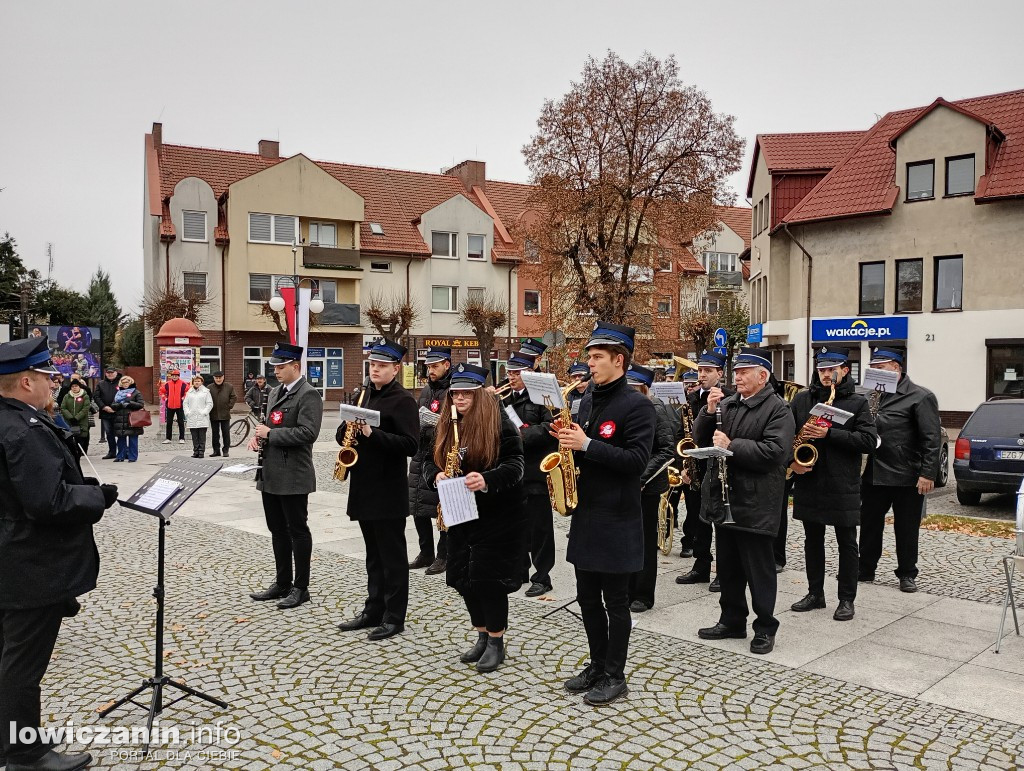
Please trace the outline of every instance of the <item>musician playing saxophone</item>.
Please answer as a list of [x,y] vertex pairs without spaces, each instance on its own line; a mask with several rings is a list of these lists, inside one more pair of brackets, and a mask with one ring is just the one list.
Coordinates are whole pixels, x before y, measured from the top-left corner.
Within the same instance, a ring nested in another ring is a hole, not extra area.
[[[368,640],[382,640],[403,632],[408,601],[409,583],[408,559],[405,534],[405,520],[409,513],[407,458],[413,456],[418,446],[420,429],[417,402],[397,379],[406,349],[397,342],[383,339],[371,348],[369,355],[369,391],[361,406],[380,413],[380,427],[361,425],[357,434],[358,461],[348,471],[349,485],[347,515],[359,524],[366,551],[367,595],[362,611],[353,618],[337,625],[343,632],[371,627]],[[343,442],[348,424],[344,421],[338,426],[336,438],[339,444]]]
[[[433,489],[454,470],[475,497],[479,519],[449,526],[446,580],[464,599],[477,640],[475,645],[459,657],[462,663],[475,663],[478,672],[493,672],[504,660],[504,636],[508,621],[508,594],[520,589],[526,548],[527,515],[524,510],[524,449],[520,433],[492,396],[481,390],[489,371],[476,365],[461,363],[454,367],[447,397],[437,428],[434,449],[423,461],[423,477]],[[458,416],[457,447],[451,409],[453,404]],[[453,469],[449,462],[454,447],[458,467]]]
[[[737,393],[724,399],[720,388],[710,389],[707,404],[694,420],[694,437],[699,446],[714,446],[729,450],[734,454],[727,459],[728,493],[734,524],[716,523],[717,576],[721,586],[719,621],[714,626],[700,629],[697,634],[703,639],[746,638],[748,609],[745,592],[749,586],[755,619],[751,653],[765,654],[772,651],[779,623],[774,616],[777,585],[772,543],[779,528],[785,473],[784,464],[791,450],[795,431],[794,418],[789,406],[768,384],[772,366],[769,353],[758,349],[743,349],[733,364]],[[702,484],[702,518],[712,519],[714,503],[723,496],[720,475],[711,471],[720,460],[710,467]],[[716,429],[716,412],[721,409],[722,429]]]
[[[850,374],[848,350],[823,346],[816,353],[816,381],[796,395],[790,405],[802,441],[810,441],[819,454],[810,470],[792,460],[789,467],[796,474],[793,491],[794,519],[802,521],[805,534],[804,547],[808,594],[790,607],[797,613],[825,607],[825,530],[830,525],[834,528],[839,554],[838,587],[838,606],[832,618],[840,622],[854,618],[858,565],[857,525],[860,519],[860,479],[861,455],[874,450],[877,436],[866,398],[856,393]],[[809,420],[811,408],[830,399],[832,406],[854,414],[846,423]]]
[[569,693],[586,693],[585,703],[592,705],[608,704],[626,693],[625,667],[631,628],[628,593],[630,575],[643,568],[643,532],[640,495],[641,477],[649,461],[657,419],[652,401],[627,386],[625,374],[633,353],[635,331],[630,327],[599,321],[587,344],[588,362],[594,385],[583,397],[577,421],[566,427],[557,421],[559,445],[573,451],[579,470],[577,483],[578,503],[572,518],[566,559],[575,566],[577,595],[588,639],[591,661],[583,671],[564,684]]

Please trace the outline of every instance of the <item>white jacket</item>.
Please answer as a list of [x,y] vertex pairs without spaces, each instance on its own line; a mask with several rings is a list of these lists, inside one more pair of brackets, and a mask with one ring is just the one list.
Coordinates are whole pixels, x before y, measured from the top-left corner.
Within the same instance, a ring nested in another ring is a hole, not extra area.
[[211,422],[209,416],[213,408],[213,398],[207,387],[203,386],[199,388],[193,388],[184,396],[183,407],[187,429],[211,428]]

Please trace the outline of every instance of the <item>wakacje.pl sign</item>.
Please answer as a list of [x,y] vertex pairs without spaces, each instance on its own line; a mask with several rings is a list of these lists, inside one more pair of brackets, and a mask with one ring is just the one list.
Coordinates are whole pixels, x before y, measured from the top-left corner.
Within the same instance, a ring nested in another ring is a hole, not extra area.
[[876,340],[905,340],[908,335],[908,318],[904,316],[878,316],[862,318],[812,319],[811,335],[814,342]]

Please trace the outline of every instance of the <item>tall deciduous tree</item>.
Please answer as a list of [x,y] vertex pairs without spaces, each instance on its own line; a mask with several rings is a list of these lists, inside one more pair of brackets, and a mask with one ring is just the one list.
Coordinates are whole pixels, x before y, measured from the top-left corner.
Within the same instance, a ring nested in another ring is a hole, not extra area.
[[378,291],[370,295],[368,304],[362,313],[371,326],[382,336],[394,341],[399,342],[409,331],[419,317],[419,310],[415,303],[400,294],[386,295],[382,292]]
[[489,369],[491,360],[490,355],[497,331],[506,326],[508,315],[508,306],[487,292],[483,297],[468,299],[463,302],[459,309],[459,323],[472,331],[480,346],[481,363],[483,367]]
[[552,323],[574,337],[593,321],[582,314],[633,325],[651,313],[651,277],[658,261],[697,233],[716,226],[715,204],[732,201],[726,186],[727,177],[740,168],[744,142],[735,134],[732,117],[715,113],[706,93],[681,81],[675,58],[660,60],[646,53],[633,65],[610,52],[602,61],[588,58],[581,77],[560,100],[545,102],[538,121],[538,131],[522,151],[537,188],[530,201],[536,213],[525,235],[537,245],[540,258],[522,270],[546,284],[552,301]]

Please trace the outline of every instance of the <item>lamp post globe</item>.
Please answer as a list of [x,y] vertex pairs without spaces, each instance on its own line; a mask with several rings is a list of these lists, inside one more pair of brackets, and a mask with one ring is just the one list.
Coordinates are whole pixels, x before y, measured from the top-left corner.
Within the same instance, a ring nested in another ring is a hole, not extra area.
[[319,314],[323,312],[324,308],[324,302],[318,297],[313,297],[309,304],[309,309],[311,313],[315,314]]
[[268,304],[271,310],[276,312],[280,312],[284,310],[285,306],[285,302],[283,298],[278,295],[271,298]]

